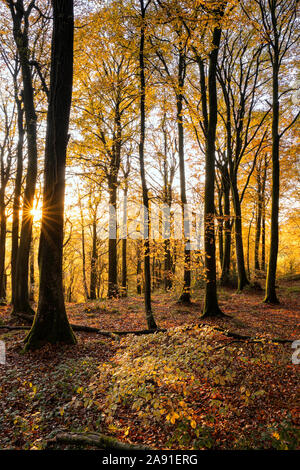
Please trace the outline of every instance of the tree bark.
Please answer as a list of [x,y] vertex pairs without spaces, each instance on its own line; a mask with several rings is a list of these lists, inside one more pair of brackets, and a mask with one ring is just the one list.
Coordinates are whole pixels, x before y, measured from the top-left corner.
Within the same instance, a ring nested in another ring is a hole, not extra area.
[[90,290],[89,299],[91,300],[95,300],[97,296],[97,263],[98,259],[97,244],[97,214],[95,210],[94,219],[92,225],[92,243],[91,262],[90,283]]
[[5,265],[6,243],[6,227],[7,223],[5,203],[5,188],[1,184],[0,193],[0,301],[3,306],[6,302],[6,280]]
[[184,140],[183,115],[183,90],[186,64],[184,55],[181,51],[179,55],[178,74],[178,85],[179,93],[176,94],[177,114],[178,140],[179,171],[180,173],[180,192],[182,211],[183,238],[184,244],[184,269],[183,288],[179,300],[179,302],[190,304],[191,300],[191,256],[189,244],[190,242],[190,222],[187,207],[187,205],[185,171]]
[[152,450],[146,447],[135,445],[128,443],[122,442],[113,437],[98,433],[93,433],[58,433],[54,438],[47,441],[47,447],[61,443],[62,444],[66,444],[74,446],[89,446],[108,450],[112,449],[122,451],[136,450],[139,451]]
[[266,289],[264,302],[269,303],[278,304],[279,302],[276,292],[276,286],[275,288],[279,238],[279,225],[278,221],[279,215],[279,188],[280,182],[279,145],[279,77],[279,56],[277,40],[275,40],[275,53],[273,59],[273,96],[272,135],[272,185],[271,226],[270,245],[268,267],[266,282]]
[[230,209],[230,186],[229,179],[228,175],[223,178],[223,190],[224,210],[223,208],[224,216],[224,242],[223,259],[221,277],[221,284],[225,285],[229,282],[230,278],[230,273],[231,251],[231,232]]
[[16,171],[14,193],[13,204],[12,227],[12,236],[11,259],[11,276],[12,304],[14,305],[16,286],[16,276],[17,256],[19,244],[19,223],[20,201],[22,185],[23,167],[23,148],[25,131],[23,121],[24,110],[22,107],[22,101],[18,97],[17,89],[15,86],[15,100],[17,104],[17,123],[18,131],[17,154],[17,166]]
[[150,248],[149,229],[150,225],[149,214],[149,200],[148,191],[145,174],[144,155],[145,131],[145,96],[146,92],[145,85],[145,68],[144,57],[145,35],[146,24],[145,23],[146,10],[147,6],[144,5],[144,0],[140,0],[141,23],[140,34],[139,62],[140,72],[140,136],[139,149],[140,171],[142,186],[142,190],[144,210],[144,232],[143,236],[144,240],[143,248],[144,270],[144,289],[145,309],[147,324],[149,329],[155,329],[157,326],[152,312],[151,299],[151,283],[150,260]]
[[85,240],[84,219],[81,201],[80,194],[78,195],[80,212],[81,230],[81,237],[82,257],[82,272],[83,284],[85,300],[89,300],[89,293],[87,285],[86,272],[86,259]]
[[29,303],[28,286],[28,272],[30,245],[31,241],[33,217],[32,212],[37,176],[37,119],[34,102],[34,93],[32,81],[32,76],[29,61],[28,26],[28,17],[34,4],[30,4],[26,12],[24,9],[23,1],[21,1],[21,8],[13,2],[9,0],[9,6],[13,21],[13,33],[19,56],[22,74],[23,88],[23,96],[26,124],[26,128],[28,159],[27,171],[23,205],[20,241],[18,249],[16,265],[16,277],[13,309],[13,313],[23,312],[28,313],[34,313]]
[[75,345],[76,340],[67,318],[64,301],[62,264],[63,246],[65,171],[69,121],[72,92],[73,66],[73,39],[74,23],[73,0],[66,0],[62,2],[58,0],[53,0],[53,29],[51,55],[50,91],[47,119],[44,178],[43,209],[39,253],[40,283],[38,307],[31,330],[25,341],[25,350],[30,350],[38,348],[48,342],[53,343],[62,342]]
[[218,240],[219,254],[219,258],[220,266],[224,265],[223,264],[224,252],[224,218],[222,202],[223,195],[223,191],[221,188],[217,190],[218,196]]
[[35,275],[34,256],[34,247],[35,241],[34,237],[32,237],[30,249],[29,264],[29,300],[34,303],[35,297]]
[[205,259],[205,274],[206,278],[205,287],[205,297],[204,302],[203,317],[209,317],[222,316],[223,314],[218,304],[216,280],[216,264],[215,241],[215,229],[214,225],[215,209],[214,199],[215,181],[215,144],[217,120],[217,100],[216,77],[216,72],[218,53],[220,43],[221,31],[220,27],[216,26],[213,31],[212,50],[209,55],[208,89],[209,101],[208,99],[209,118],[206,136],[205,161],[205,185],[204,208],[204,237]]
[[110,176],[109,181],[109,229],[108,252],[108,298],[117,297],[119,293],[117,277],[117,173],[115,168],[113,172]]
[[137,260],[137,267],[136,271],[137,279],[137,294],[141,294],[142,292],[142,262],[141,258],[142,244],[140,240],[137,240],[137,246],[136,250]]
[[127,176],[125,179],[124,197],[123,204],[123,219],[122,224],[123,222],[122,254],[122,297],[127,297],[127,203],[128,185]]
[[263,176],[262,181],[262,212],[261,233],[261,262],[260,264],[262,272],[265,272],[266,268],[265,255],[265,242],[266,226],[265,221],[266,223],[266,195],[265,195],[267,176],[267,168],[268,164],[266,155],[265,153],[264,160]]
[[245,267],[245,263],[243,243],[242,226],[242,222],[241,205],[237,186],[236,177],[231,176],[231,188],[235,217],[234,223],[235,235],[236,259],[237,263],[238,279],[238,292],[241,292],[245,286],[249,284],[249,280],[248,280]]
[[262,192],[261,169],[261,164],[257,170],[257,174],[256,178],[257,182],[257,211],[256,216],[255,239],[255,250],[254,254],[255,256],[255,260],[254,265],[255,271],[259,271],[260,269],[259,256],[259,248],[261,235],[262,217]]

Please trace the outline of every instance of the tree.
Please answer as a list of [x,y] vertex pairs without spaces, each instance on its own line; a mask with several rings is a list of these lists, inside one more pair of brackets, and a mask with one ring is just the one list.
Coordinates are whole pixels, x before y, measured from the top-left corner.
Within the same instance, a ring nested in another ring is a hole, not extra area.
[[[189,304],[191,300],[191,263],[190,240],[190,219],[187,206],[185,148],[184,121],[185,85],[187,70],[189,43],[189,34],[187,34],[181,19],[183,15],[182,6],[177,2],[164,2],[156,0],[160,7],[159,16],[163,11],[164,15],[160,21],[163,26],[168,23],[168,35],[170,35],[170,41],[165,41],[166,32],[163,28],[163,37],[156,45],[156,54],[161,64],[160,68],[157,64],[156,68],[161,76],[166,85],[170,85],[175,96],[176,104],[177,139],[180,183],[180,196],[182,215],[182,229],[184,244],[183,288],[179,298],[179,302]],[[152,42],[155,43],[155,39],[153,34]],[[168,50],[164,51],[167,42]]]
[[64,202],[65,180],[66,152],[68,140],[68,131],[72,92],[73,66],[73,39],[74,23],[73,0],[66,0],[62,2],[58,0],[53,0],[53,29],[51,55],[50,89],[47,122],[44,174],[43,209],[42,222],[39,251],[40,282],[38,307],[31,330],[25,340],[25,350],[36,349],[48,342],[53,343],[60,342],[75,344],[76,340],[68,321],[64,302],[62,264],[64,216]]
[[[123,31],[121,25],[116,29],[115,24],[122,22],[119,3],[111,1],[109,5],[102,6],[100,11],[92,15],[93,21],[79,30],[78,39],[82,45],[80,54],[76,66],[76,86],[75,101],[77,113],[74,120],[79,124],[83,135],[76,142],[80,155],[80,160],[89,164],[99,177],[99,187],[102,183],[102,173],[106,179],[109,198],[108,270],[108,297],[115,297],[119,295],[118,279],[117,246],[117,204],[118,188],[120,184],[119,175],[122,162],[122,150],[125,143],[130,139],[133,132],[132,125],[136,117],[134,107],[137,101],[136,82],[136,65],[133,59],[133,49],[121,43],[126,42],[119,30]],[[94,47],[91,53],[91,43]]]
[[[193,17],[193,21],[184,23],[190,35],[195,35],[195,26],[201,18],[203,23],[200,36],[200,42],[198,36],[192,43],[191,48],[199,68],[199,77],[201,96],[200,101],[201,105],[202,116],[198,118],[204,136],[205,148],[205,178],[204,201],[204,240],[205,262],[205,293],[203,313],[204,317],[222,316],[224,314],[218,306],[216,276],[215,224],[215,171],[216,149],[216,133],[218,113],[217,84],[217,71],[218,55],[220,46],[222,27],[222,22],[227,2],[221,2],[217,6],[213,4],[201,5],[199,11],[195,10],[197,22]],[[210,37],[210,46],[208,54],[204,51],[202,46],[204,38]],[[206,77],[205,63],[206,59],[208,62],[208,74]]]
[[14,304],[14,298],[16,290],[16,280],[17,258],[19,243],[19,223],[20,201],[22,185],[23,165],[23,150],[25,130],[24,127],[24,112],[23,99],[19,96],[19,92],[17,78],[18,69],[16,60],[16,66],[13,73],[15,102],[17,107],[17,119],[18,137],[16,157],[17,161],[17,165],[15,179],[13,206],[12,235],[11,260],[11,280],[12,300],[12,304]]
[[144,0],[140,0],[140,20],[139,65],[140,95],[140,129],[139,152],[140,173],[142,186],[142,197],[144,209],[143,232],[144,243],[143,244],[144,251],[143,255],[144,263],[144,293],[146,318],[149,329],[156,329],[157,327],[152,311],[151,300],[151,282],[150,259],[150,248],[149,227],[150,223],[149,212],[149,201],[148,190],[145,173],[145,160],[144,156],[145,134],[146,113],[145,112],[146,87],[145,76],[145,59],[144,55],[146,30],[146,12],[151,0],[149,0],[145,5]]
[[20,62],[22,75],[24,109],[26,124],[27,147],[28,153],[28,162],[22,216],[21,232],[16,264],[16,274],[15,291],[13,297],[13,313],[34,313],[29,303],[28,288],[28,273],[30,246],[31,241],[33,217],[32,212],[37,176],[37,119],[34,101],[34,91],[30,61],[29,40],[29,18],[35,6],[35,2],[31,1],[26,10],[23,0],[12,1],[8,0],[7,4],[10,10],[13,23],[13,34]]
[[[217,119],[217,96],[216,81],[218,50],[220,45],[221,33],[221,27],[218,25],[213,28],[212,49],[209,54],[208,89],[208,108],[206,141],[205,154],[205,185],[204,208],[204,235],[205,257],[205,274],[206,278],[205,289],[205,295],[203,313],[203,317],[219,316],[223,314],[218,305],[217,295],[216,278],[215,238],[214,220],[215,214],[214,194],[215,182],[215,146]],[[215,20],[220,21],[224,13],[225,5],[224,3],[214,11]]]
[[123,215],[122,224],[123,228],[122,239],[122,268],[121,297],[127,297],[127,288],[128,290],[127,281],[127,238],[128,234],[127,227],[127,202],[129,181],[130,169],[131,169],[130,162],[130,155],[128,151],[125,165],[122,165],[123,178],[124,182],[123,195]]
[[[220,113],[224,127],[223,129],[226,136],[224,146],[226,150],[226,161],[235,217],[234,222],[235,246],[238,276],[238,289],[239,293],[249,282],[246,273],[244,255],[242,227],[242,201],[251,175],[255,167],[255,162],[263,144],[265,136],[262,132],[261,139],[257,142],[256,138],[268,115],[268,111],[259,113],[255,108],[260,97],[261,90],[266,81],[265,77],[259,78],[262,71],[263,61],[261,44],[253,46],[253,31],[247,31],[246,35],[242,28],[238,31],[225,31],[223,35],[223,42],[217,75],[222,91],[225,111],[220,106]],[[244,187],[240,191],[238,179],[243,161],[250,152],[253,158],[247,171],[248,175]]]
[[272,197],[271,220],[270,248],[266,284],[266,292],[264,302],[269,303],[279,303],[276,291],[276,275],[279,239],[279,201],[280,179],[280,140],[284,134],[296,121],[299,115],[299,111],[287,127],[280,132],[279,128],[280,108],[280,68],[282,67],[284,58],[291,47],[296,43],[299,38],[299,34],[293,35],[296,30],[297,25],[296,20],[297,0],[255,0],[252,10],[248,9],[249,5],[243,5],[245,14],[253,21],[261,37],[262,43],[266,45],[272,67]]
[[7,204],[6,197],[6,190],[9,179],[11,175],[12,157],[12,143],[14,119],[14,109],[10,113],[9,97],[1,96],[0,110],[3,121],[0,126],[0,132],[3,137],[0,142],[0,304],[6,304],[6,268],[5,264],[6,254],[6,243],[7,221],[6,208]]

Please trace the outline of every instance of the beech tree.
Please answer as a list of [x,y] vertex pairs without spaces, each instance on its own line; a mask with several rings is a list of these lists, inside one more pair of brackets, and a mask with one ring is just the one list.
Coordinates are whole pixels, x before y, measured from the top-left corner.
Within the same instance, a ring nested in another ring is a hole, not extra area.
[[[218,305],[216,275],[216,255],[215,232],[215,171],[216,149],[216,134],[218,114],[217,83],[217,73],[218,55],[220,46],[222,27],[222,20],[228,2],[221,2],[217,6],[213,4],[204,5],[200,4],[199,10],[195,9],[192,13],[190,22],[185,21],[184,24],[190,35],[195,35],[196,30],[195,26],[199,21],[199,17],[202,18],[202,28],[200,38],[196,37],[190,46],[199,69],[199,81],[201,93],[200,105],[201,109],[201,114],[198,118],[204,137],[205,169],[204,210],[204,237],[205,271],[205,292],[203,312],[203,317],[218,316],[224,315]],[[209,38],[210,43],[209,52],[203,51],[202,43],[205,39]],[[205,65],[206,60],[208,64],[207,69]]]
[[6,208],[7,204],[6,197],[6,190],[9,179],[11,175],[12,159],[12,132],[14,116],[14,112],[10,113],[9,110],[9,101],[8,97],[1,96],[0,111],[3,122],[0,126],[0,131],[3,137],[0,141],[0,304],[6,304],[6,268],[5,264],[6,254],[6,241],[7,221]]
[[35,6],[35,1],[30,2],[26,9],[23,0],[14,1],[8,0],[7,4],[10,10],[13,26],[13,34],[20,62],[22,77],[24,109],[26,124],[26,130],[28,161],[26,177],[26,185],[24,193],[20,239],[18,250],[16,266],[16,275],[15,292],[13,296],[13,313],[34,313],[29,303],[28,288],[28,273],[30,246],[31,241],[33,217],[32,212],[37,176],[37,118],[34,100],[34,91],[30,61],[29,40],[29,18]]
[[[204,234],[205,256],[205,274],[206,278],[205,287],[205,293],[203,313],[203,317],[220,316],[224,315],[218,305],[216,279],[216,265],[214,221],[215,213],[214,199],[215,179],[215,146],[217,119],[217,93],[216,84],[217,62],[221,36],[221,25],[216,25],[213,30],[212,43],[212,49],[209,55],[208,86],[208,109],[207,132],[205,138],[205,185],[204,208]],[[224,14],[225,6],[223,2],[213,13],[218,22]]]
[[[242,30],[232,32],[224,31],[220,58],[217,71],[217,76],[222,92],[225,111],[220,107],[220,115],[224,126],[222,130],[225,135],[224,142],[226,162],[223,172],[227,169],[234,210],[234,226],[236,258],[238,275],[238,289],[239,293],[249,282],[246,272],[245,265],[242,228],[242,202],[251,175],[254,170],[256,160],[264,142],[265,133],[261,133],[261,138],[257,143],[257,136],[268,115],[268,110],[258,113],[255,108],[260,97],[262,87],[266,81],[265,77],[260,78],[260,73],[265,62],[262,56],[262,45],[253,47],[253,38],[251,34],[245,35]],[[238,178],[243,161],[249,152],[253,155],[247,178],[242,188],[239,187]]]
[[143,230],[143,245],[144,251],[143,255],[144,267],[144,287],[145,309],[147,323],[149,329],[156,329],[157,327],[152,311],[151,300],[151,281],[150,258],[150,247],[149,228],[150,224],[149,215],[149,199],[147,183],[146,179],[144,150],[145,142],[146,113],[145,110],[146,88],[145,75],[145,51],[146,29],[146,12],[151,0],[146,3],[142,0],[140,0],[140,26],[139,49],[139,64],[140,98],[140,125],[139,148],[139,154],[140,172],[142,187],[142,196],[144,209]]
[[65,308],[63,288],[62,261],[64,220],[64,202],[65,180],[66,152],[68,140],[68,131],[72,92],[73,66],[73,43],[74,23],[73,0],[53,0],[53,26],[49,104],[48,108],[44,174],[43,211],[39,251],[39,259],[40,279],[38,309],[31,329],[25,341],[25,350],[35,349],[47,342],[55,343],[60,342],[74,344],[76,340],[68,321]]
[[252,9],[249,8],[249,4],[243,3],[244,11],[247,17],[253,21],[260,36],[262,43],[266,45],[272,67],[272,196],[270,245],[266,285],[266,293],[264,302],[269,303],[279,303],[276,291],[276,275],[279,239],[279,200],[280,178],[280,140],[288,129],[295,123],[299,115],[299,111],[285,129],[279,129],[280,109],[280,71],[283,65],[284,59],[290,48],[295,44],[299,38],[299,31],[297,31],[297,0],[254,0]]

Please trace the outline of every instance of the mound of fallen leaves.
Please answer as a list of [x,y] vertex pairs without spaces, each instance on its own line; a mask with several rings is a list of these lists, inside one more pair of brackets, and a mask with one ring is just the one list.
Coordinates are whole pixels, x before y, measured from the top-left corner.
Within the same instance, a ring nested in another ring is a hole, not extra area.
[[[121,341],[119,350],[109,362],[102,364],[79,400],[87,409],[93,408],[98,411],[102,421],[101,427],[118,436],[158,448],[210,449],[261,448],[294,449],[299,444],[298,415],[296,407],[297,376],[290,364],[290,353],[285,346],[266,342],[241,342],[229,340],[208,326],[199,328],[176,327],[165,333],[142,337],[129,336]],[[73,405],[78,407],[78,398]]]

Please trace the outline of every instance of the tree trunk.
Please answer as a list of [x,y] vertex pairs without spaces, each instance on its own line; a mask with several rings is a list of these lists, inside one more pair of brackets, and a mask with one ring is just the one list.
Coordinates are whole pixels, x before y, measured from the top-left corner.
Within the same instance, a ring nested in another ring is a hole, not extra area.
[[24,11],[19,10],[11,1],[9,5],[11,12],[14,26],[13,33],[19,56],[22,74],[23,88],[23,96],[26,125],[27,146],[28,160],[26,180],[23,205],[21,231],[16,264],[16,277],[13,309],[13,313],[34,313],[29,303],[28,286],[28,272],[30,245],[31,241],[33,217],[32,212],[36,184],[37,172],[37,120],[34,103],[34,94],[31,70],[29,63],[28,26],[25,20],[25,27],[23,27]]
[[137,276],[137,294],[141,294],[142,292],[142,275],[141,264],[142,266],[141,255],[142,245],[140,242],[140,240],[138,240],[137,243],[137,268],[136,272]]
[[248,230],[247,245],[247,265],[248,277],[250,280],[251,275],[250,274],[250,242],[251,228],[254,216],[254,210],[249,224]]
[[2,186],[0,189],[0,302],[3,306],[6,302],[6,280],[5,265],[6,243],[6,227],[7,223],[5,207],[5,187]]
[[184,270],[183,289],[178,302],[180,302],[189,304],[191,300],[191,266],[190,268],[191,260],[191,256],[189,244],[190,244],[190,222],[187,207],[185,171],[184,140],[183,115],[183,90],[186,64],[184,55],[180,51],[178,69],[178,86],[179,92],[176,96],[177,108],[178,145],[179,166],[180,178],[180,192],[182,211],[183,238],[184,242]]
[[266,290],[264,302],[278,304],[279,302],[277,297],[275,284],[276,282],[276,275],[279,239],[279,226],[278,222],[279,214],[279,186],[280,176],[279,153],[279,93],[278,89],[279,85],[279,60],[278,45],[276,40],[275,48],[275,52],[273,60],[273,96],[272,135],[272,192],[271,221],[271,226],[270,245],[268,267],[266,283]]
[[30,249],[29,264],[29,300],[33,302],[35,299],[35,281],[34,252],[34,243],[35,241],[33,237],[32,237]]
[[122,242],[122,297],[127,297],[127,201],[128,185],[127,178],[126,178],[124,191],[123,210],[123,232],[122,237],[123,235]]
[[80,197],[80,193],[79,196],[79,206],[80,210],[81,230],[81,237],[82,257],[82,270],[83,284],[85,300],[89,300],[89,294],[87,285],[86,272],[86,258],[85,241],[84,220],[81,201]]
[[32,328],[25,341],[25,350],[36,349],[49,342],[53,343],[62,342],[70,344],[75,344],[76,340],[67,318],[64,301],[63,288],[62,258],[63,252],[64,204],[66,152],[68,139],[68,130],[72,91],[73,63],[73,39],[74,23],[73,0],[66,0],[62,2],[58,0],[53,0],[53,29],[51,57],[50,91],[47,120],[44,178],[43,210],[39,252],[40,284],[38,308]]
[[215,229],[214,225],[215,209],[214,199],[215,181],[215,144],[217,120],[217,101],[216,78],[216,71],[218,52],[220,43],[221,29],[217,25],[214,29],[212,44],[213,48],[209,55],[208,92],[209,99],[208,103],[209,113],[209,118],[206,136],[205,161],[205,184],[204,207],[204,237],[205,259],[205,273],[206,277],[203,316],[208,317],[222,316],[223,314],[218,305],[216,281],[216,264],[215,241]]
[[268,163],[267,162],[266,156],[265,154],[264,163],[263,179],[262,184],[262,222],[261,235],[262,239],[261,246],[262,244],[261,253],[261,269],[264,273],[266,269],[265,256],[265,231],[266,233],[265,226],[265,219],[266,213],[265,215],[266,207],[266,201],[265,192],[267,176],[267,167]]
[[147,324],[149,329],[156,329],[157,327],[152,311],[151,300],[151,283],[150,260],[150,249],[149,228],[150,224],[149,215],[149,203],[148,190],[146,182],[144,160],[145,127],[145,71],[144,56],[145,34],[145,30],[146,26],[145,22],[146,8],[144,4],[144,0],[140,0],[141,14],[141,18],[142,22],[140,32],[139,64],[140,70],[140,136],[139,149],[140,171],[141,178],[144,210],[144,250],[143,254],[144,262],[144,289],[145,309]]
[[117,268],[117,175],[115,170],[114,174],[110,176],[109,181],[109,229],[108,252],[108,298],[118,297]]
[[97,285],[97,264],[98,259],[97,246],[97,213],[95,212],[94,218],[92,226],[92,245],[91,262],[90,283],[90,290],[89,299],[94,300],[96,299],[97,295],[96,291]]
[[255,257],[255,261],[254,265],[255,271],[259,271],[260,269],[259,256],[259,247],[261,234],[262,216],[262,189],[261,174],[261,170],[260,166],[257,170],[257,212],[256,216],[255,239],[255,248],[254,253]]
[[262,244],[261,253],[261,269],[264,273],[266,269],[265,252],[265,235],[266,231],[265,226],[265,196],[263,193],[263,199],[262,204],[263,202],[262,213],[262,241],[261,246]]
[[218,192],[218,204],[219,208],[218,221],[218,240],[219,254],[219,258],[220,266],[224,265],[223,264],[224,254],[224,217],[222,204],[223,192],[224,191],[220,190]]
[[164,240],[164,284],[165,290],[170,290],[172,287],[172,260],[170,246],[170,238],[168,238]]
[[238,276],[238,292],[241,292],[245,286],[249,284],[249,281],[247,277],[245,266],[245,262],[243,245],[242,226],[242,221],[241,208],[239,196],[237,187],[236,176],[231,179],[231,187],[235,218],[234,226],[235,230],[235,240],[236,256]]
[[230,274],[231,249],[231,232],[230,209],[230,186],[228,178],[224,178],[223,185],[224,190],[223,194],[224,202],[224,245],[223,260],[221,278],[221,284],[225,285],[229,282]]
[[15,182],[14,194],[13,203],[12,226],[12,236],[11,259],[11,279],[12,301],[13,306],[14,304],[16,285],[16,271],[17,257],[19,242],[19,223],[20,203],[20,199],[22,186],[23,164],[23,148],[25,129],[24,130],[23,119],[24,111],[22,108],[22,102],[18,98],[16,89],[15,98],[17,105],[17,117],[18,131],[17,154],[17,164]]

